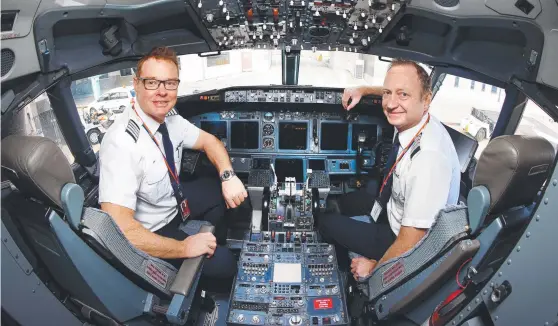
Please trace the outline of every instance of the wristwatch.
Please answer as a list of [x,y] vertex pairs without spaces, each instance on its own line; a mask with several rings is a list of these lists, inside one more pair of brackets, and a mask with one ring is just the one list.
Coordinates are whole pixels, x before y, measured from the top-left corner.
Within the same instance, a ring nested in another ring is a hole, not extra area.
[[220,176],[221,181],[227,181],[229,180],[236,175],[233,170],[225,170]]

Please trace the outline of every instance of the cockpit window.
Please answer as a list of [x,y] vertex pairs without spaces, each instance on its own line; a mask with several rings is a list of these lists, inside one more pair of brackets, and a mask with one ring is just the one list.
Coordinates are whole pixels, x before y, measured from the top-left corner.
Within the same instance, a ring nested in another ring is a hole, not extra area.
[[100,149],[100,144],[107,130],[111,126],[118,115],[121,114],[134,103],[135,92],[133,88],[133,74],[131,74],[131,69],[123,69],[112,72],[77,80],[72,83],[71,90],[85,134],[95,153]]
[[487,84],[457,76],[447,74],[444,79],[430,106],[430,112],[444,123],[460,132],[476,139],[480,144],[474,156],[478,159],[491,138],[496,123],[500,114],[503,103],[506,96],[505,90],[492,85]]
[[4,130],[2,135],[16,135],[39,136],[48,138],[55,142],[62,150],[71,165],[75,160],[69,148],[61,131],[47,94],[43,93],[32,102],[15,113],[11,119],[10,123],[6,125],[9,130]]
[[530,100],[528,100],[521,119],[516,129],[515,134],[527,136],[538,136],[547,139],[554,147],[556,152],[558,149],[558,122],[554,120],[537,105]]

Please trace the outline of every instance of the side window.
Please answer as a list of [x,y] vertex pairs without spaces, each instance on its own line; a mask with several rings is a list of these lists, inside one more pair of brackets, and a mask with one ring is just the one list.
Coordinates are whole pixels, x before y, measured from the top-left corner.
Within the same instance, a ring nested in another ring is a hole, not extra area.
[[130,98],[127,94],[133,92],[133,75],[131,70],[125,69],[77,80],[72,83],[72,94],[83,126],[84,132],[94,151],[98,152],[103,138],[107,131],[113,124],[117,117],[124,112],[126,112],[125,108],[131,107],[132,101],[112,102],[106,101],[126,99]]
[[55,115],[47,95],[43,93],[31,103],[20,109],[13,117],[9,125],[9,130],[5,131],[7,135],[11,135],[15,134],[20,135],[39,136],[49,138],[57,144],[65,155],[71,165],[75,160],[70,150],[60,129]]
[[521,119],[516,129],[515,134],[529,136],[538,136],[547,139],[554,147],[556,152],[558,149],[558,122],[556,122],[536,104],[530,100],[528,100]]
[[[475,87],[476,81],[452,75],[446,74],[445,78],[434,98],[430,107],[430,112],[446,125],[458,131],[476,139],[480,143],[475,156],[478,159],[492,135],[493,130],[500,113],[505,97],[505,90],[492,85],[488,85],[484,84],[480,87]],[[487,85],[490,92],[485,91]]]

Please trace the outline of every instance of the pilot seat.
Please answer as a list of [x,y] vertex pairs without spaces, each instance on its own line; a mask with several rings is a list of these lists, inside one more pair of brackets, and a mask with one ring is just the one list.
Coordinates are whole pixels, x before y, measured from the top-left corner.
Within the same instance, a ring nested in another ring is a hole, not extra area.
[[[80,308],[83,319],[111,324],[115,322],[121,324],[134,321],[139,325],[155,323],[186,324],[191,306],[199,293],[197,286],[204,257],[185,259],[179,271],[169,263],[144,253],[131,245],[109,215],[98,209],[84,206],[84,191],[77,184],[71,167],[58,145],[51,140],[43,137],[12,135],[2,140],[2,171],[15,187],[14,191],[3,204],[10,217],[18,221],[24,234],[32,245],[36,255],[44,265],[50,276],[67,293],[73,304]],[[202,225],[199,232],[213,232],[213,226]]]
[[[549,175],[555,156],[554,147],[545,138],[514,135],[495,137],[487,146],[480,156],[466,204],[462,203],[441,210],[432,226],[422,240],[413,248],[403,255],[379,265],[370,276],[359,280],[358,286],[364,293],[364,319],[377,321],[401,319],[420,325],[430,317],[437,306],[460,286],[465,286],[470,283],[481,284],[495,272],[494,264],[507,255],[530,220],[540,191]],[[444,313],[449,315],[459,309],[451,309]]]

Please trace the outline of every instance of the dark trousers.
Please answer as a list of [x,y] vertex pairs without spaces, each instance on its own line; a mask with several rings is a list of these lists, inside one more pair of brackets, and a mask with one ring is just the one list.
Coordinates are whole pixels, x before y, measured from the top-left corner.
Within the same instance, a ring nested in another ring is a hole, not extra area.
[[209,222],[215,227],[214,233],[218,244],[222,245],[226,244],[227,234],[227,227],[225,219],[225,213],[226,205],[222,193],[221,182],[218,178],[201,177],[191,181],[181,183],[184,194],[188,201],[191,214],[189,219],[202,220]]
[[317,221],[318,225],[318,229],[324,241],[335,245],[339,263],[342,270],[349,270],[349,262],[348,251],[350,251],[371,259],[379,260],[395,240],[396,236],[392,231],[387,220],[383,220],[379,219],[377,224],[373,220],[369,223],[351,219],[349,216],[358,216],[369,215],[374,203],[375,196],[373,193],[374,187],[353,192],[345,195],[339,200],[341,213],[330,213],[320,214]]
[[[191,213],[189,219],[203,220],[212,223],[215,227],[215,235],[217,239],[218,245],[213,256],[205,259],[202,275],[209,278],[229,279],[235,275],[237,267],[236,260],[232,253],[228,248],[223,246],[226,242],[226,238],[227,228],[224,220],[225,208],[221,190],[221,185],[219,181],[211,178],[200,178],[193,181],[182,184],[184,193],[188,200]],[[155,232],[162,236],[182,241],[190,236],[178,228],[183,221],[179,213],[171,222]],[[184,259],[168,259],[167,261],[179,269]]]

